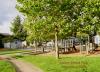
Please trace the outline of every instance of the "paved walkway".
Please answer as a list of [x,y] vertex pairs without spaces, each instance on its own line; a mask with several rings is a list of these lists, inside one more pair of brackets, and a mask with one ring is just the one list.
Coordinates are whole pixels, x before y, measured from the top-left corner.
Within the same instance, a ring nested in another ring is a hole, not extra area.
[[11,58],[7,56],[0,56],[1,57],[8,59],[8,61],[10,61],[15,67],[17,72],[44,72],[42,70],[29,63],[19,60],[12,58]]

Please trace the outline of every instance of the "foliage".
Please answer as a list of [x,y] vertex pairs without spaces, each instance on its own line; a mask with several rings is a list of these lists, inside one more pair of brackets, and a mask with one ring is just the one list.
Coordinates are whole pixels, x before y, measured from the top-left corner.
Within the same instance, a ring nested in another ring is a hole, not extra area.
[[7,36],[9,37],[2,38],[2,40],[4,43],[11,42],[15,39],[14,38],[13,36]]
[[73,6],[67,5],[71,2],[69,0],[65,1],[60,2],[62,1],[50,0],[46,0],[36,1],[34,0],[32,3],[32,0],[27,1],[25,0],[17,0],[18,3],[19,1],[19,5],[17,5],[17,9],[25,15],[27,16],[27,20],[29,20],[26,25],[27,31],[31,31],[29,35],[30,35],[30,39],[31,37],[42,40],[47,39],[54,39],[55,29],[56,26],[59,28],[57,29],[59,33],[58,36],[59,34],[59,38],[65,37],[65,36],[69,34],[68,33],[72,32],[69,30],[70,26],[71,25],[69,25],[71,21],[70,18],[67,17],[70,16],[69,12],[71,7]]
[[100,1],[98,0],[83,0],[83,2],[84,2],[82,7],[81,10],[80,14],[82,15],[78,16],[78,23],[80,23],[82,28],[80,28],[80,32],[81,31],[85,33],[90,34],[99,30],[100,22],[100,13],[99,15],[100,10],[99,5],[100,7]]
[[13,32],[14,38],[20,39],[21,40],[25,40],[26,39],[26,35],[27,35],[25,30],[24,29],[22,24],[21,23],[21,19],[18,15],[17,18],[16,16],[12,23],[11,31]]
[[42,40],[47,39],[54,39],[55,30],[55,26],[59,27],[58,28],[57,31],[58,29],[58,34],[59,38],[66,38],[68,36],[72,36],[73,34],[74,33],[81,32],[85,33],[90,34],[99,30],[100,30],[99,27],[100,23],[99,25],[100,20],[99,22],[100,14],[99,15],[100,9],[100,7],[99,9],[100,1],[98,0],[27,0],[29,1],[25,0],[17,0],[18,4],[17,4],[16,8],[21,12],[27,17],[26,19],[27,21],[25,26],[27,31],[29,32],[29,37],[32,41],[32,39],[37,39],[35,40],[40,39]]

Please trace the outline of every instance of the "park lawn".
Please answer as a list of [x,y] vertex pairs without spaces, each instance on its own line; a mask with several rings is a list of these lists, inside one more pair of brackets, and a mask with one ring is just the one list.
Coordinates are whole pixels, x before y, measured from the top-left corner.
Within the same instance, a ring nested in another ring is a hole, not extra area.
[[15,69],[10,63],[6,61],[0,60],[0,72],[16,72]]
[[63,57],[60,59],[58,60],[54,58],[56,57],[46,56],[41,56],[35,55],[37,56],[33,55],[27,55],[29,56],[25,56],[21,58],[19,58],[19,59],[29,62],[43,70],[45,72],[100,72],[100,57],[84,57],[86,56],[82,57]]
[[9,54],[7,55],[12,54],[19,53],[28,52],[32,52],[29,50],[25,50],[13,49],[6,49],[4,50],[0,50],[0,55],[5,55]]

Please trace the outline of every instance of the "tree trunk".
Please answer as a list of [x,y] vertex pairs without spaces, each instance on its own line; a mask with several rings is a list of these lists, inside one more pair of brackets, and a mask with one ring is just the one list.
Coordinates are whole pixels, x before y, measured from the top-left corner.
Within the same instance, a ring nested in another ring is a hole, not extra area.
[[80,54],[82,54],[83,44],[82,39],[82,35],[81,37],[80,41],[81,39],[80,44]]
[[59,53],[58,44],[57,40],[58,42],[57,38],[58,40],[57,35],[57,31],[55,34],[55,43],[56,53],[56,57],[58,60],[59,57]]
[[37,52],[37,50],[36,41],[34,41],[35,52]]
[[43,54],[45,51],[44,50],[44,46],[43,49]]
[[88,39],[87,48],[87,55],[90,47],[90,42],[89,37],[88,35]]
[[54,44],[53,40],[51,40],[52,44],[52,50],[51,51],[55,50],[54,49]]

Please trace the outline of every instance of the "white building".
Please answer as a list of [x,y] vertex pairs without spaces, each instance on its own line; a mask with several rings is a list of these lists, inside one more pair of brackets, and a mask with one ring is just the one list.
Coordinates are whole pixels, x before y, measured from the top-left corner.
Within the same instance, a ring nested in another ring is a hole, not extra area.
[[4,43],[4,48],[6,48],[17,49],[22,48],[22,41],[18,40],[14,40],[14,41],[6,43]]

